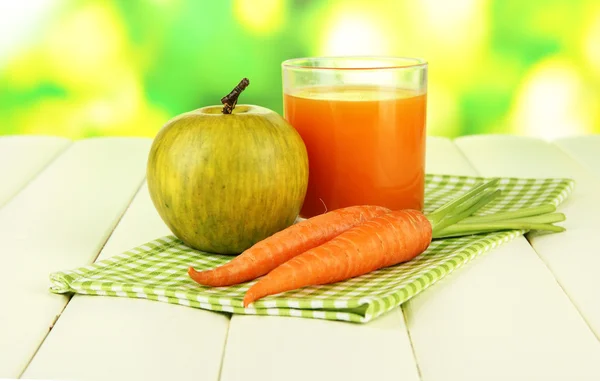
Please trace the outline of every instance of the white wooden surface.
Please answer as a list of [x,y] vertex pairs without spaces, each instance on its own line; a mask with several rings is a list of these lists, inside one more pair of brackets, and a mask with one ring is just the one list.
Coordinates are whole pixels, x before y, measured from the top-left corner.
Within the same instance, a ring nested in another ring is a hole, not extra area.
[[235,315],[231,319],[228,342],[223,363],[223,371],[221,380],[228,381],[247,379],[256,380],[418,380],[418,374],[401,312],[397,309],[389,314],[366,325],[352,325],[347,323],[291,318],[244,316]]
[[594,174],[598,178],[600,178],[600,158],[598,154],[600,147],[600,135],[591,135],[593,136],[579,137],[563,138],[556,141],[555,144],[572,158],[585,168]]
[[[562,210],[567,214],[569,232],[559,234],[518,239],[486,254],[389,314],[366,325],[295,318],[244,316],[233,316],[150,301],[119,298],[74,296],[42,344],[54,316],[60,313],[68,299],[48,293],[48,272],[89,263],[99,253],[104,258],[169,232],[151,205],[145,185],[140,189],[130,207],[125,210],[142,181],[149,139],[104,139],[76,142],[55,159],[49,153],[46,160],[50,163],[37,177],[35,168],[44,169],[43,159],[20,180],[13,180],[15,192],[31,181],[0,210],[0,376],[65,380],[192,380],[336,380],[600,380],[600,343],[597,337],[600,288],[592,273],[599,268],[590,237],[600,228],[595,220],[600,154],[597,137],[566,139],[553,144],[523,138],[489,136],[451,140],[436,138],[428,139],[428,172],[475,175],[563,176],[576,177],[579,187]],[[0,174],[16,171],[0,160]],[[0,158],[4,143],[0,138]]]
[[[101,138],[74,143],[0,210],[0,288],[2,295],[0,302],[0,377],[14,377],[20,374],[47,333],[49,328],[68,300],[65,296],[52,295],[48,291],[48,274],[53,271],[91,263],[94,259],[142,182],[149,142],[141,139],[113,139]],[[4,161],[2,166],[19,164]]]
[[[509,137],[490,139],[483,139],[479,137],[462,138],[457,140],[458,145],[480,173],[487,175],[494,173],[509,176],[536,177],[569,177],[575,179],[576,186],[572,196],[564,205],[563,210],[567,216],[567,220],[563,225],[569,230],[559,235],[550,235],[538,236],[531,239],[531,244],[556,278],[598,337],[600,337],[600,278],[597,273],[600,268],[600,250],[595,239],[600,229],[600,205],[599,201],[600,189],[600,177],[583,166],[555,145],[529,138]],[[598,167],[600,159],[600,140],[591,141],[586,137],[577,141],[570,140],[571,153],[581,158],[586,165]],[[594,144],[596,155],[595,161],[592,155]]]
[[0,164],[0,185],[0,207],[6,203],[10,198],[20,190],[47,165],[63,150],[71,143],[68,139],[55,137],[27,136],[12,136],[0,138]]
[[[488,253],[404,305],[416,355],[424,380],[600,380],[600,346],[543,263],[537,256],[525,238],[521,237]],[[479,173],[476,166],[465,159],[465,153],[448,140],[431,139],[428,151],[428,172],[464,175],[494,175],[493,169],[488,173]],[[479,157],[478,160],[497,163],[494,157]]]
[[[229,322],[227,315],[140,299],[104,298],[75,295],[23,376],[27,378],[48,378],[78,380],[217,380]],[[152,205],[146,185],[137,195],[102,251],[99,260],[170,233]],[[106,366],[98,368],[99,358]]]

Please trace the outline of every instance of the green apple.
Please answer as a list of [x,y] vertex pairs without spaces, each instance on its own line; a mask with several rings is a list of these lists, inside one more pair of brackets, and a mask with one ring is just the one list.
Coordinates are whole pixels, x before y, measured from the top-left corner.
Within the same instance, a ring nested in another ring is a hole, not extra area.
[[236,105],[237,96],[228,114],[222,106],[209,106],[179,115],[166,123],[156,136],[151,147],[147,164],[147,184],[152,201],[162,219],[173,233],[188,246],[198,250],[222,254],[238,254],[259,241],[293,224],[299,213],[305,197],[308,181],[308,159],[305,145],[297,131],[278,114],[268,109],[253,105]]

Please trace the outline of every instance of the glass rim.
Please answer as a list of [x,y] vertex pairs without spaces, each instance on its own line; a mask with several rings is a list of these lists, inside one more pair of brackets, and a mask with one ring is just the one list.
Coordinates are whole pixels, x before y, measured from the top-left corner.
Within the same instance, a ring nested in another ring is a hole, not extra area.
[[[390,70],[424,68],[428,67],[428,62],[422,58],[402,56],[383,56],[358,55],[354,56],[323,56],[301,57],[284,60],[281,64],[283,68],[313,70],[330,70],[334,71],[339,70],[349,71]],[[310,66],[305,63],[309,62],[316,63],[326,60],[337,61],[347,60],[348,61],[372,61],[376,63],[389,62],[389,65],[374,65],[370,66],[366,65],[363,67],[323,65],[321,66]]]

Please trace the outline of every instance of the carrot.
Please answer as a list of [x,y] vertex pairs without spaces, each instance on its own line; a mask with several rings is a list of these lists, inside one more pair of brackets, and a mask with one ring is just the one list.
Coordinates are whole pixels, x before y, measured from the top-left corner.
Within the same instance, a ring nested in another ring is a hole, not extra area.
[[409,260],[426,250],[435,234],[452,225],[466,218],[498,196],[501,191],[490,188],[498,183],[499,179],[494,179],[477,186],[456,199],[447,203],[428,215],[416,210],[402,210],[390,212],[370,219],[343,232],[329,240],[302,253],[295,253],[293,257],[271,271],[248,290],[243,301],[245,307],[261,297],[310,285],[316,285],[336,282]]
[[438,237],[467,235],[475,233],[512,229],[528,229],[558,231],[565,230],[550,223],[564,220],[564,215],[559,213],[540,215],[552,211],[542,207],[531,208],[520,211],[508,212],[485,216],[468,217],[499,195],[500,191],[489,188],[497,183],[498,178],[476,187],[462,196],[444,205],[428,215],[416,210],[403,210],[393,211],[373,218],[342,233],[322,244],[296,256],[274,269],[249,288],[244,297],[243,302],[244,307],[263,297],[307,286],[333,283],[365,274],[386,267],[409,261],[425,251],[433,239]]
[[[355,206],[339,209],[314,217],[291,226],[257,243],[247,250],[224,265],[217,268],[199,272],[192,267],[188,268],[188,275],[196,282],[203,285],[217,287],[238,284],[266,274],[278,266],[305,251],[323,244],[341,233],[374,217],[390,212],[390,209],[377,206]],[[441,207],[429,216],[432,224],[441,228],[466,217],[489,201],[493,195],[490,188],[497,183],[496,179],[473,188],[473,189],[457,199]]]
[[369,220],[340,234],[326,243],[302,253],[279,266],[262,278],[248,290],[243,300],[244,307],[262,297],[307,286],[333,283],[368,273],[375,270],[411,260],[427,249],[432,239],[432,224],[424,214],[416,210],[398,210]]
[[224,265],[210,270],[198,272],[191,266],[188,271],[189,276],[197,283],[208,286],[227,286],[237,284],[254,279],[267,273],[281,264],[302,253],[326,242],[343,232],[372,218],[390,212],[387,208],[376,206],[353,206],[334,210],[297,223],[259,242]]

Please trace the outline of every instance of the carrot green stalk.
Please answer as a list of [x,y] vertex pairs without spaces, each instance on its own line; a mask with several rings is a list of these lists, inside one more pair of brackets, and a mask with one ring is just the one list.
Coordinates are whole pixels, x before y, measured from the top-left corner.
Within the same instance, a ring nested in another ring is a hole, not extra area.
[[[562,232],[566,229],[559,226],[553,225],[553,223],[565,221],[566,217],[563,213],[552,213],[540,215],[509,219],[491,219],[495,215],[483,216],[480,221],[477,216],[471,217],[451,226],[446,227],[438,232],[435,238],[445,238],[507,230],[537,230],[555,232]],[[518,213],[513,214],[518,216]]]
[[502,212],[487,215],[483,216],[474,216],[468,217],[461,221],[461,223],[467,223],[472,221],[479,223],[489,221],[497,221],[508,220],[516,218],[520,218],[539,215],[545,214],[552,213],[556,211],[556,206],[549,204],[548,205],[526,208],[522,208],[514,211]]
[[552,223],[561,222],[566,220],[566,216],[562,213],[552,213],[543,215],[527,217],[520,218],[516,218],[508,221],[513,222],[519,222],[542,223]]
[[562,227],[553,225],[553,223],[565,221],[566,217],[563,213],[553,213],[557,208],[552,205],[539,206],[519,209],[514,211],[502,212],[481,216],[471,216],[466,218],[451,226],[444,227],[437,232],[434,238],[446,238],[508,230],[540,230],[554,232],[561,232],[566,230]]
[[437,236],[438,232],[449,226],[454,225],[483,207],[495,198],[500,195],[500,190],[485,189],[477,196],[444,211],[441,219],[437,220],[438,214],[437,216],[438,211],[435,212],[436,217],[426,216],[432,225],[433,237]]
[[448,227],[439,232],[436,238],[446,238],[477,234],[487,233],[508,230],[527,230],[525,231],[535,230],[555,232],[561,232],[565,231],[565,227],[558,226],[550,224],[512,221],[505,221],[501,222],[491,222],[479,224],[466,224],[462,225],[458,224],[453,226]]
[[[456,217],[456,210],[458,209],[464,211],[475,204],[480,201],[480,199],[486,195],[485,192],[493,186],[494,186],[500,181],[497,177],[486,182],[480,183],[461,196],[443,205],[427,216],[432,225],[439,229],[440,229],[453,223],[461,219]],[[455,218],[450,219],[451,215]],[[466,216],[462,216],[464,219]]]
[[463,220],[456,224],[460,226],[481,225],[487,223],[517,222],[526,223],[553,223],[565,221],[567,219],[563,213],[550,213],[546,214],[508,219],[488,219],[480,221],[475,217],[467,221]]

